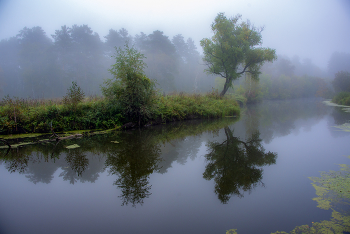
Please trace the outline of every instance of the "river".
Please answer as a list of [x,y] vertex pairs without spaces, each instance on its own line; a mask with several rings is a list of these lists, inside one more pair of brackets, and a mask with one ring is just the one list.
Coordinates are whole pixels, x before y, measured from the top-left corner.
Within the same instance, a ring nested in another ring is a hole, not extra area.
[[[267,101],[246,107],[240,118],[229,117],[213,120],[197,120],[169,123],[169,124],[62,141],[58,143],[45,143],[26,146],[12,150],[0,149],[0,234],[32,233],[223,233],[230,229],[237,229],[238,234],[265,233],[280,231],[288,232],[298,226],[332,219],[332,209],[321,209],[313,198],[317,197],[311,177],[321,177],[321,171],[339,171],[339,164],[350,165],[350,131],[336,127],[349,122],[350,114],[339,107],[327,106],[319,99],[300,99],[284,101]],[[347,218],[349,208],[346,202],[337,206]],[[65,147],[75,144],[81,147],[70,149]]]

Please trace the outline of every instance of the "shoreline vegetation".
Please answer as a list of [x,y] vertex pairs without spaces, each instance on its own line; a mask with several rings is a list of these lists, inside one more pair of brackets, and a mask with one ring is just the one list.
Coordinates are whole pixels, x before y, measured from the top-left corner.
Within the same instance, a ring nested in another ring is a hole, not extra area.
[[346,106],[350,106],[350,92],[340,92],[338,93],[332,98],[332,102],[337,104],[339,105]]
[[74,81],[64,97],[60,100],[36,100],[13,98],[6,96],[0,104],[0,135],[19,133],[52,133],[54,137],[59,138],[55,132],[78,130],[117,129],[126,129],[136,127],[155,125],[179,120],[216,118],[226,116],[238,116],[240,112],[239,105],[234,97],[224,97],[215,91],[205,94],[191,94],[177,93],[170,95],[161,94],[155,87],[156,83],[145,75],[144,69],[148,65],[144,62],[145,56],[132,47],[130,48],[127,44],[122,48],[116,48],[115,63],[108,71],[113,75],[113,79],[106,79],[101,89],[104,97],[85,97],[85,94],[78,84]]
[[[64,104],[63,99],[41,100],[12,98],[6,97],[0,104],[0,134],[2,138],[15,134],[24,133],[51,133],[53,131],[57,133],[78,130],[95,131],[111,129],[124,129],[139,126],[136,122],[132,122],[124,116],[122,110],[115,105],[106,98],[100,97],[87,97],[75,106]],[[214,91],[206,94],[188,94],[180,93],[169,95],[160,95],[159,93],[155,99],[155,106],[146,121],[140,126],[149,126],[182,120],[218,118],[228,116],[239,116],[240,110],[238,103],[233,97],[220,97],[218,93]]]

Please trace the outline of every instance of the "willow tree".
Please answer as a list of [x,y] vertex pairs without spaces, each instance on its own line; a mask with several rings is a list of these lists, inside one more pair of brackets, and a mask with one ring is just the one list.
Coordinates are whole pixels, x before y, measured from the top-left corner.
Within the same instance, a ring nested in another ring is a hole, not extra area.
[[249,21],[245,22],[239,22],[241,18],[241,14],[231,18],[227,18],[223,13],[219,13],[212,24],[211,28],[214,34],[211,39],[206,38],[202,39],[200,43],[203,48],[204,54],[203,60],[208,67],[207,73],[219,75],[226,79],[224,87],[220,95],[224,96],[227,90],[232,86],[232,82],[237,79],[245,73],[250,73],[252,77],[257,80],[260,73],[260,69],[264,62],[268,61],[270,62],[276,59],[275,50],[273,49],[260,47],[262,43],[262,37],[261,33],[264,28],[257,28],[251,25]]

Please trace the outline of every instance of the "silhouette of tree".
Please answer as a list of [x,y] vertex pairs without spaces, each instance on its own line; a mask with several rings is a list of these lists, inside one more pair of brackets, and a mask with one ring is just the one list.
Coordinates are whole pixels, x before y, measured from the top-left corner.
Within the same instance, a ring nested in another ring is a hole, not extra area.
[[158,169],[158,164],[160,160],[160,150],[159,145],[152,141],[151,137],[142,134],[136,131],[130,133],[130,137],[124,138],[122,144],[118,144],[114,152],[107,153],[106,167],[108,167],[111,174],[118,175],[118,179],[113,183],[121,189],[122,195],[120,196],[122,200],[122,205],[132,204],[132,206],[136,206],[136,204],[143,204],[145,198],[147,198],[151,195],[149,181],[149,175]]
[[243,197],[244,192],[248,191],[249,192],[260,183],[262,184],[262,175],[263,169],[260,167],[267,165],[275,164],[277,155],[276,153],[268,152],[266,153],[261,143],[262,140],[259,137],[259,132],[255,132],[247,141],[243,141],[239,138],[234,136],[229,127],[224,127],[225,133],[227,139],[221,143],[215,142],[209,142],[207,145],[210,151],[205,157],[208,163],[202,176],[207,180],[215,179],[215,192],[222,203],[226,204],[233,195],[240,197]]

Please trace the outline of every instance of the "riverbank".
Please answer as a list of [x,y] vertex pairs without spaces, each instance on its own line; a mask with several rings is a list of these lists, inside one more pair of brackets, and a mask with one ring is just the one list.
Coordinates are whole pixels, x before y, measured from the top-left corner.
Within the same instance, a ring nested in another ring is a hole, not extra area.
[[[119,128],[130,121],[122,115],[122,110],[116,105],[103,98],[93,97],[89,97],[75,107],[64,105],[61,100],[42,100],[12,99],[8,98],[3,101],[0,106],[0,134],[5,135],[23,133],[50,133],[52,130],[56,132],[78,130],[106,129]],[[158,95],[156,102],[156,107],[145,125],[152,125],[165,123],[173,121],[192,119],[198,119],[219,118],[225,116],[237,116],[241,113],[239,106],[233,98],[227,97],[221,97],[214,92],[206,94],[188,94]]]
[[332,101],[333,102],[339,105],[343,105],[350,106],[350,92],[341,92],[337,93],[333,98]]

